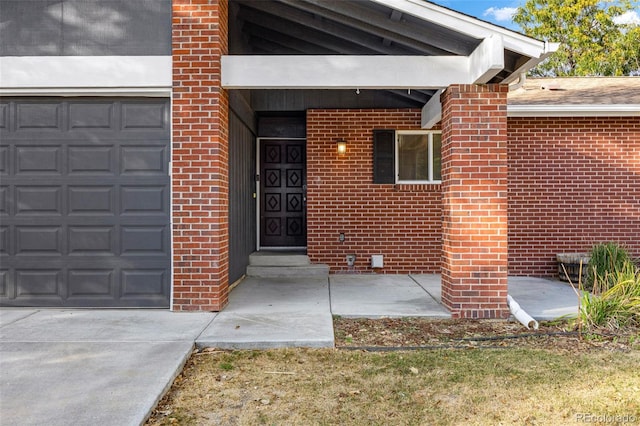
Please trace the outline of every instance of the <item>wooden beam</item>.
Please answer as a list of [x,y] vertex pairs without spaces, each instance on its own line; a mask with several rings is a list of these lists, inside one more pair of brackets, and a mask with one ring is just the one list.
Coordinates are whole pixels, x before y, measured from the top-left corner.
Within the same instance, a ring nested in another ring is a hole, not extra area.
[[[492,35],[480,43],[480,44],[468,58],[469,74],[470,81],[476,84],[483,84],[487,83],[495,76],[503,70],[504,66],[504,48],[501,35]],[[421,113],[421,128],[430,129],[441,120],[442,114],[440,99],[441,89],[423,106]]]
[[470,61],[468,57],[460,56],[405,56],[301,55],[284,56],[280,55],[258,56],[239,55],[239,56],[222,56],[222,86],[229,89],[403,89],[438,89],[457,83],[475,83],[474,75],[482,71],[475,69],[470,73]]
[[443,89],[438,90],[424,106],[421,112],[421,127],[424,129],[430,129],[434,126],[441,121],[442,115],[442,108],[440,98],[441,93],[442,95]]
[[469,70],[472,82],[479,84],[486,84],[496,75],[504,69],[504,44],[501,36],[494,34],[483,40],[477,48],[473,51],[469,57]]
[[324,55],[222,56],[222,82],[224,87],[242,89],[274,89],[278,88],[299,89],[438,89],[454,84],[487,83],[504,68],[504,49],[501,36],[493,35],[482,41],[478,47],[468,56],[392,56]]

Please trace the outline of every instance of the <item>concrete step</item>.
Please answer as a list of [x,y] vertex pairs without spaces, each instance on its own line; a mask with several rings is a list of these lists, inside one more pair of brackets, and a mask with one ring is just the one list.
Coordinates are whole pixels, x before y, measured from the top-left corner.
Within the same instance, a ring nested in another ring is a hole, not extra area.
[[329,266],[322,264],[305,264],[307,265],[293,266],[265,266],[249,265],[247,268],[247,276],[267,278],[288,277],[327,277],[329,273]]
[[306,266],[311,264],[308,256],[299,252],[279,252],[261,251],[250,254],[250,265],[255,266],[271,266],[273,267],[282,266],[286,267],[291,266]]

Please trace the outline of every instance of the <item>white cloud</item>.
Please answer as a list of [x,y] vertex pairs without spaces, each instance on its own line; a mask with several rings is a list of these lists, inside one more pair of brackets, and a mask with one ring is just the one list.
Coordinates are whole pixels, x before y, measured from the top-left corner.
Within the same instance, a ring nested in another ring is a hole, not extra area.
[[629,25],[631,24],[640,25],[640,16],[637,11],[629,11],[619,16],[614,18],[613,21],[618,25]]
[[483,16],[492,18],[496,21],[501,22],[508,22],[512,21],[513,16],[517,11],[519,9],[512,7],[508,7],[498,8],[492,7],[484,11]]

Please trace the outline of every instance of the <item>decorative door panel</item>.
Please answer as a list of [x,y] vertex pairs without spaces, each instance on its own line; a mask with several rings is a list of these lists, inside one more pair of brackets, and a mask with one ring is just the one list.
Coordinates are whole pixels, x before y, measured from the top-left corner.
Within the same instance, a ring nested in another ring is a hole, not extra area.
[[276,139],[278,140],[262,140],[260,144],[260,247],[306,247],[306,144],[304,140]]

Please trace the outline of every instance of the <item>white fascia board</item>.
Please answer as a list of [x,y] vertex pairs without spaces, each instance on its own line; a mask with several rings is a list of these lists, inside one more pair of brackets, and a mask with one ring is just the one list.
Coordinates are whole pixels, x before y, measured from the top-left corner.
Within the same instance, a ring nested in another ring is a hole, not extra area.
[[152,94],[161,92],[165,94],[170,93],[172,85],[172,56],[41,56],[7,57],[0,57],[0,90],[3,94],[36,93],[42,94],[55,93],[81,93],[114,92],[127,93],[133,91]]
[[575,105],[565,104],[563,105],[507,105],[507,116],[510,117],[604,117],[627,116],[640,116],[640,104],[620,104],[598,105]]
[[472,74],[470,57],[460,56],[406,56],[322,55],[236,55],[222,57],[221,79],[223,88],[230,89],[439,89],[454,84],[474,84],[478,76],[488,71],[482,67],[493,62],[475,61]]
[[480,20],[437,5],[419,0],[369,0],[402,12],[478,39],[484,39],[494,34],[503,35],[505,48],[526,56],[538,58],[546,52],[547,46],[544,42],[527,36]]

